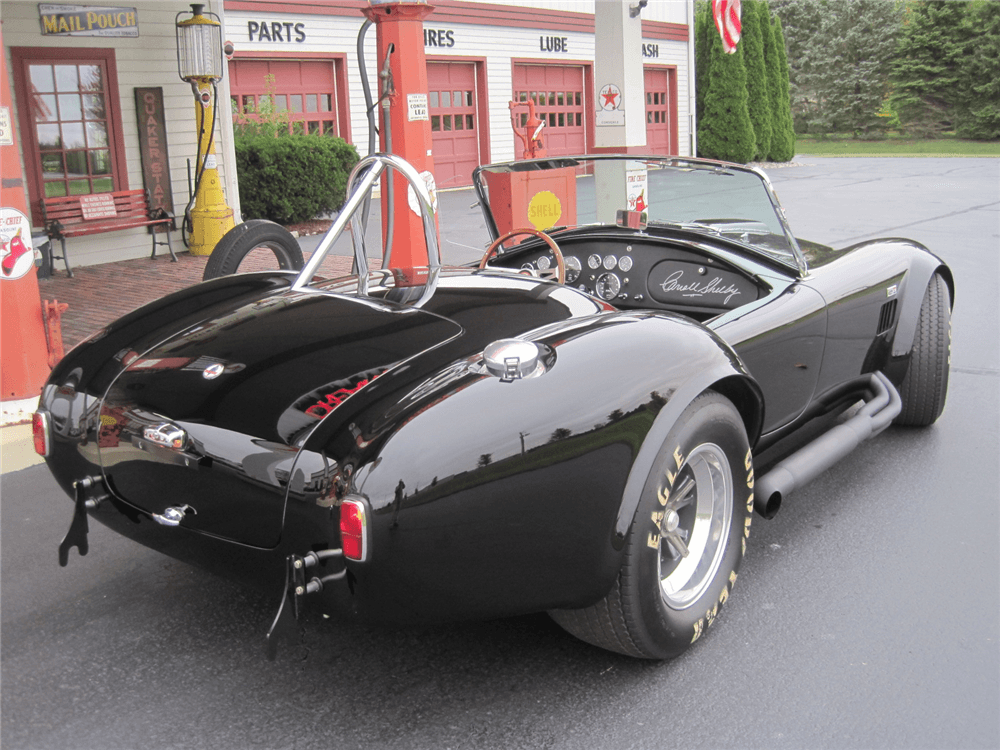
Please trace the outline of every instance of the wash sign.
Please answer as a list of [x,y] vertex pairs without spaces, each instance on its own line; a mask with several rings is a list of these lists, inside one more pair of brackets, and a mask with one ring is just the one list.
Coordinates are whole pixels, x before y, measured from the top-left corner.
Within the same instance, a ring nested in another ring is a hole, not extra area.
[[46,4],[39,4],[40,23],[42,35],[116,37],[138,37],[137,13],[135,7],[110,7]]

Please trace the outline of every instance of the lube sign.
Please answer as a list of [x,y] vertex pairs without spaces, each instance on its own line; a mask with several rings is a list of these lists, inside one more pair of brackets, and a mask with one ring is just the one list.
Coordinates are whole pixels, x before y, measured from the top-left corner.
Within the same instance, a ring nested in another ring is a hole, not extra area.
[[110,7],[46,4],[38,4],[42,35],[117,37],[138,37],[137,12],[135,7]]

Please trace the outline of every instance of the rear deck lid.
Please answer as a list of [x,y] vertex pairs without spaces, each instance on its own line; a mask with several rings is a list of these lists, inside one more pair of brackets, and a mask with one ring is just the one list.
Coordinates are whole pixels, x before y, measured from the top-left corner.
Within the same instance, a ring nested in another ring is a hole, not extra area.
[[339,295],[286,291],[237,308],[176,336],[146,352],[123,352],[124,370],[110,387],[101,406],[100,456],[108,484],[121,499],[154,515],[170,507],[190,506],[179,525],[208,534],[260,547],[272,547],[279,541],[286,493],[318,493],[335,467],[328,461],[299,450],[306,436],[320,420],[371,381],[401,363],[460,335],[462,327],[446,318],[416,309]]

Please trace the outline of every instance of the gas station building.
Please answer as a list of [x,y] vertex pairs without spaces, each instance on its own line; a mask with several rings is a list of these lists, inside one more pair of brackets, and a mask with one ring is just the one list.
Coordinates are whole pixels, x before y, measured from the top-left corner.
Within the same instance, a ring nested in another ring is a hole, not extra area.
[[[180,216],[189,200],[189,172],[195,168],[198,146],[192,88],[178,76],[176,19],[192,14],[188,3],[134,0],[130,5],[100,6],[3,0],[3,50],[13,100],[3,121],[4,137],[15,130],[30,221],[36,232],[43,226],[42,197],[88,195],[146,187],[154,204]],[[548,156],[615,150],[600,147],[601,111],[608,108],[594,67],[599,30],[595,28],[595,0],[436,0],[423,28],[435,178],[438,190],[468,186],[476,165],[520,157],[507,103],[534,101],[537,116],[545,122],[544,141]],[[240,216],[230,107],[256,108],[262,96],[274,96],[276,109],[287,112],[292,131],[338,136],[354,144],[362,156],[368,151],[368,124],[357,49],[367,1],[341,0],[276,3],[262,0],[215,0],[204,5],[221,20],[224,40],[231,45],[226,74],[219,83],[218,125],[214,136],[218,174],[227,204]],[[642,8],[637,0],[619,0],[641,14],[641,41],[633,52],[642,58],[646,147],[632,149],[658,154],[692,155],[694,113],[693,0],[651,0]],[[151,250],[148,230],[141,227],[68,239],[73,265],[87,265],[147,256]],[[373,28],[364,40],[366,73],[377,98],[379,62]]]

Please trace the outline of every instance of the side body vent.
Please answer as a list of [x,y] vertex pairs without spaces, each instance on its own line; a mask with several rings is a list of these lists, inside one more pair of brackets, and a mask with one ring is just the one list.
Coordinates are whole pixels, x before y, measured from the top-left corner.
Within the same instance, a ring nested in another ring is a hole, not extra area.
[[880,310],[878,325],[876,335],[880,335],[891,329],[895,321],[897,305],[897,299],[894,298],[884,303]]

